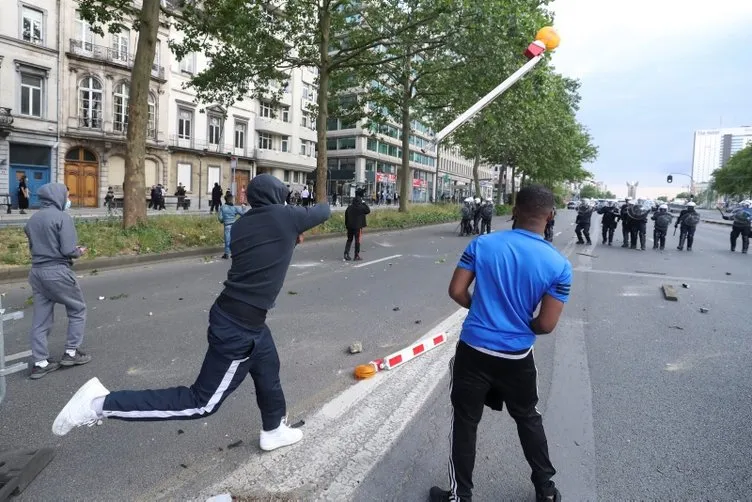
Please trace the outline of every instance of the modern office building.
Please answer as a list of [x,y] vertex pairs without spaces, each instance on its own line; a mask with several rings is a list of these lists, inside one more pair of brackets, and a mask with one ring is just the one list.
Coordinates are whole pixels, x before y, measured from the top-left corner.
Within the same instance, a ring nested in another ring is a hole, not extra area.
[[692,173],[695,183],[704,183],[711,180],[713,171],[724,166],[733,155],[746,146],[752,143],[752,127],[744,126],[743,127],[700,130],[695,132],[694,139]]

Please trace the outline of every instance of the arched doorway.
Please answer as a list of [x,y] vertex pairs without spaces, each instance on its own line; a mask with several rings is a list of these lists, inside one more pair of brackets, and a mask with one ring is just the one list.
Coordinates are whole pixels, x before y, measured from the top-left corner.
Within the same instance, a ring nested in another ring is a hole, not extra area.
[[98,161],[96,155],[92,152],[83,148],[77,147],[69,150],[66,155],[65,160],[65,174],[64,179],[69,191],[69,196],[72,206],[77,207],[98,207]]

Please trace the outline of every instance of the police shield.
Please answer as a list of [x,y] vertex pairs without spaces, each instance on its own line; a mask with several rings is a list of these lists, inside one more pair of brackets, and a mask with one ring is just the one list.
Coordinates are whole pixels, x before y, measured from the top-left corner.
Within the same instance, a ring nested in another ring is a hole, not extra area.
[[629,217],[635,220],[644,220],[647,214],[647,209],[640,205],[635,204],[628,207],[627,212]]

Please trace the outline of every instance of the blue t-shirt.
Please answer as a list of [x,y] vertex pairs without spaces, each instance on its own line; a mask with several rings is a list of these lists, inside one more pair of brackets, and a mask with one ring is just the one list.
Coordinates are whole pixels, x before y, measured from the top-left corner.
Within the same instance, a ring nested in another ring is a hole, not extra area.
[[510,231],[498,232],[481,236],[472,241],[461,256],[458,267],[474,272],[475,282],[470,311],[464,322],[460,339],[469,345],[497,352],[516,352],[530,349],[535,341],[535,335],[529,325],[536,309],[545,294],[563,302],[567,302],[571,288],[572,270],[569,261],[552,245],[541,236],[525,230],[517,229]]

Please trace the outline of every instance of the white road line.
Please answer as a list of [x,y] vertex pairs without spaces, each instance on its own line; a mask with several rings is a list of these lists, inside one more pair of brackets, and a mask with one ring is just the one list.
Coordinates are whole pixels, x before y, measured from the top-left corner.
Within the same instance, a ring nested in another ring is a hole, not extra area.
[[419,339],[444,331],[453,340],[395,370],[381,372],[371,379],[355,384],[333,399],[306,421],[304,438],[298,445],[268,453],[251,453],[246,464],[193,499],[201,500],[218,493],[231,492],[263,497],[288,495],[301,500],[351,500],[360,483],[379,462],[422,408],[434,389],[448,372],[448,363],[454,352],[454,344],[467,311],[461,308]]
[[556,237],[557,237],[562,234],[562,232],[558,232],[553,236]]
[[402,255],[400,254],[382,258],[366,262],[361,263],[357,265],[355,265],[351,268],[359,268],[374,264],[392,259],[401,257]]
[[10,362],[18,359],[22,359],[31,356],[32,353],[30,349],[26,351],[20,352],[15,354],[9,355],[5,357],[5,363]]
[[734,281],[688,277],[661,275],[648,274],[644,273],[603,270],[587,269],[582,267],[578,267],[573,270],[576,272],[582,272],[598,274],[637,277],[645,279],[652,279],[658,281],[680,281],[690,283],[709,283],[744,286],[751,286],[752,283],[739,281]]

